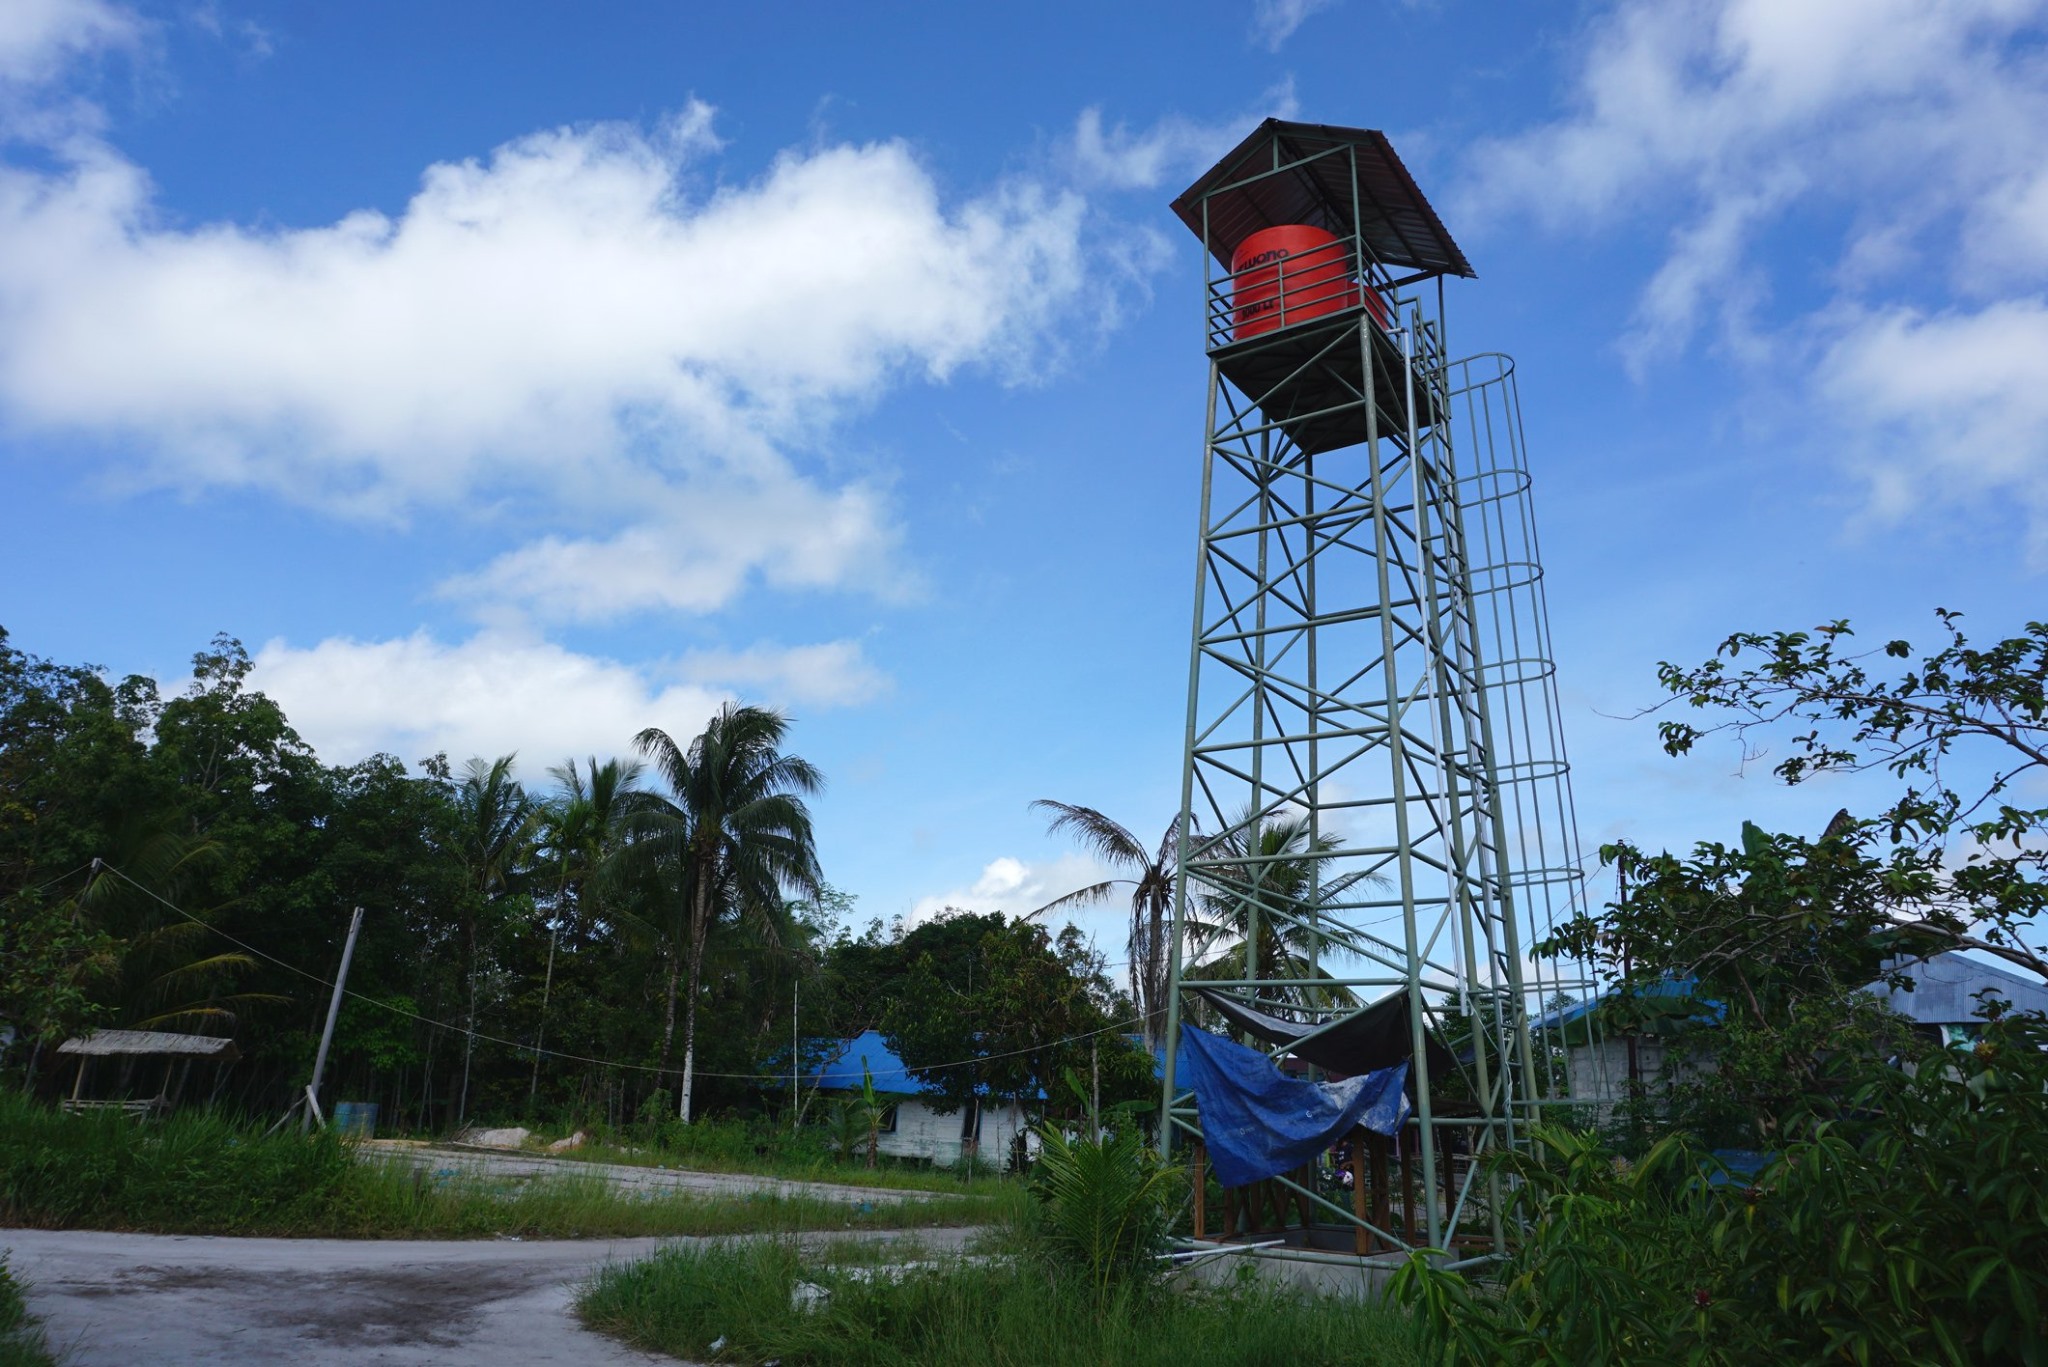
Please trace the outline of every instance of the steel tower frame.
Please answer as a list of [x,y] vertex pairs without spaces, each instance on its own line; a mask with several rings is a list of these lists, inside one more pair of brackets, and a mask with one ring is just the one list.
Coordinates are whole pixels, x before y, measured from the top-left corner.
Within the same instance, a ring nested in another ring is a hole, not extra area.
[[[1404,1209],[1402,1236],[1286,1177],[1276,1179],[1335,1225],[1362,1227],[1386,1248],[1446,1247],[1483,1221],[1493,1249],[1502,1247],[1499,1192],[1482,1192],[1475,1161],[1450,1185],[1437,1167],[1455,1147],[1473,1158],[1515,1142],[1539,1105],[1578,1090],[1558,1071],[1570,1050],[1532,1044],[1531,1014],[1558,985],[1525,974],[1527,902],[1547,921],[1579,894],[1577,859],[1510,366],[1446,358],[1442,276],[1473,272],[1380,133],[1269,120],[1174,204],[1206,246],[1206,339],[1210,368],[1164,1063],[1162,1149],[1201,1136],[1201,1118],[1175,1073],[1181,1021],[1233,1005],[1286,1019],[1309,1033],[1270,1051],[1277,1057],[1403,995],[1425,1220]],[[1322,227],[1340,240],[1363,296],[1292,320],[1283,276],[1275,325],[1241,329],[1231,251],[1251,230],[1290,222]],[[1461,431],[1480,454],[1461,469]],[[1503,738],[1525,753],[1502,764]]]

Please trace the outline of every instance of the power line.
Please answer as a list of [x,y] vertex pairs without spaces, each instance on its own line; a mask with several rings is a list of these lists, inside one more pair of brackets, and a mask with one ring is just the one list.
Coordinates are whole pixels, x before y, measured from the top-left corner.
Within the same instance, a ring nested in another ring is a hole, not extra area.
[[[431,1018],[347,987],[344,994],[422,1024],[484,1042],[494,1043],[531,1055],[546,1056],[603,1067],[654,1073],[665,1071],[653,1065],[614,1061],[533,1046]],[[156,893],[111,864],[96,858],[89,867],[109,872],[175,914],[215,934],[244,951],[325,988],[333,988],[334,983],[233,936]],[[909,1070],[924,1074],[977,1066],[992,1060],[1024,1055],[1124,1030],[1141,1022],[1141,1017],[1133,1017],[1097,1029],[1020,1048]],[[724,1073],[693,1069],[694,1076],[734,1080],[774,1080],[781,1075],[772,1072]]]

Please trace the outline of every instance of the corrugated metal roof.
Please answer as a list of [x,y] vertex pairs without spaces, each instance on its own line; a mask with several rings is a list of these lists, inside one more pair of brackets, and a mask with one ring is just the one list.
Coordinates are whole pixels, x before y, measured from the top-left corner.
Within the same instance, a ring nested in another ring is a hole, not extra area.
[[[1207,246],[1227,271],[1237,244],[1254,231],[1283,224],[1308,224],[1344,237],[1359,231],[1372,253],[1386,266],[1471,277],[1475,272],[1381,131],[1268,119],[1173,202],[1173,210],[1198,238],[1204,237],[1206,203]],[[1356,165],[1358,210],[1354,224],[1353,161]]]
[[812,1084],[827,1089],[859,1090],[862,1086],[864,1064],[878,1094],[915,1095],[927,1090],[924,1084],[909,1073],[901,1059],[891,1050],[881,1032],[868,1030],[853,1039],[846,1041],[839,1052],[811,1077]]
[[60,1054],[93,1056],[154,1055],[178,1055],[217,1059],[231,1063],[239,1058],[239,1050],[231,1039],[163,1032],[116,1030],[106,1030],[66,1041],[57,1049]]

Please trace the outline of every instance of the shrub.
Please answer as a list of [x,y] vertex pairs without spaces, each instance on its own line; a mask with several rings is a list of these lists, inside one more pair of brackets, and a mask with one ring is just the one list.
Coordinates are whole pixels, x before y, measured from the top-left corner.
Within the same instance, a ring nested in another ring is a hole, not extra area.
[[0,1367],[51,1367],[55,1360],[47,1352],[42,1334],[33,1317],[29,1315],[22,1289],[7,1266],[4,1257],[0,1257]]
[[1973,1052],[1932,1049],[1909,1068],[1851,1059],[1784,1126],[1789,1141],[1750,1182],[1735,1180],[1682,1137],[1663,1140],[1629,1167],[1588,1136],[1538,1129],[1533,1149],[1496,1160],[1514,1190],[1523,1240],[1492,1286],[1480,1288],[1417,1257],[1397,1277],[1396,1292],[1420,1309],[1436,1357],[1442,1362],[1691,1364],[2048,1362],[2048,1024],[2031,1018],[1992,1021]]
[[[649,1349],[696,1361],[907,1367],[917,1364],[989,1363],[1012,1367],[1335,1367],[1414,1363],[1412,1328],[1396,1311],[1362,1300],[1310,1298],[1255,1281],[1216,1290],[1193,1290],[1175,1298],[1113,1289],[1106,1312],[1079,1280],[1046,1277],[1042,1268],[1024,1260],[943,1261],[894,1276],[869,1274],[844,1265],[850,1253],[866,1262],[901,1250],[800,1247],[786,1240],[668,1246],[637,1262],[607,1266],[585,1288],[577,1309],[591,1327]],[[828,1295],[795,1297],[798,1282],[810,1282]]]
[[1089,1137],[1070,1138],[1052,1124],[1040,1127],[1041,1150],[1034,1184],[1041,1198],[1040,1237],[1046,1251],[1056,1262],[1071,1265],[1084,1273],[1098,1304],[1103,1304],[1113,1288],[1149,1277],[1169,1233],[1170,1205],[1183,1173],[1163,1163],[1133,1126]]

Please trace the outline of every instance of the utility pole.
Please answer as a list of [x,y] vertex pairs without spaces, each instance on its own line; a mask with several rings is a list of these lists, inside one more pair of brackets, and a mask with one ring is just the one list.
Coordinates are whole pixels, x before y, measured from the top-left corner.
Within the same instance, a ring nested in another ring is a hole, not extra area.
[[798,1007],[801,982],[792,982],[792,1051],[790,1061],[792,1093],[792,1134],[796,1133],[799,1122],[799,1080]]
[[1092,1137],[1099,1142],[1102,1135],[1100,1122],[1099,1053],[1099,1037],[1091,1037],[1091,1125],[1095,1132]]
[[325,1119],[319,1108],[318,1096],[345,988],[346,981],[364,913],[360,906],[353,910],[340,964],[316,1057],[311,1081],[305,1093],[306,1112],[302,1118],[302,1130],[309,1130],[316,1119],[325,1128]]

